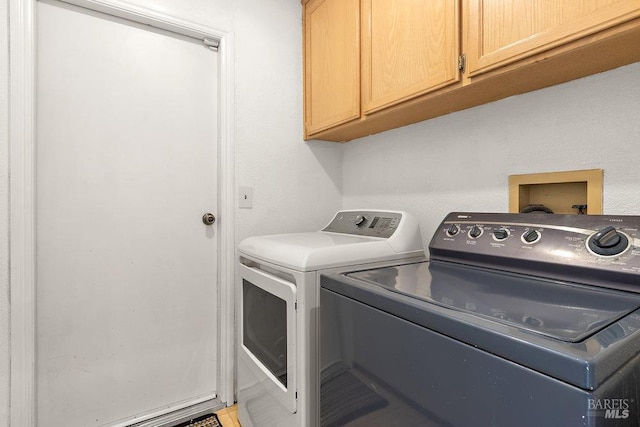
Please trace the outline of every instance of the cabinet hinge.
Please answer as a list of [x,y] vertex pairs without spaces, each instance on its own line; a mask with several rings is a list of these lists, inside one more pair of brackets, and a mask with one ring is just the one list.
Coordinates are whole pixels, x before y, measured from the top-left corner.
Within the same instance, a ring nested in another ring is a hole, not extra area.
[[213,51],[215,51],[217,52],[219,48],[219,41],[217,40],[206,38],[204,38],[203,41],[204,46]]
[[458,61],[458,69],[463,73],[465,72],[466,66],[466,56],[467,55],[463,54],[459,56]]

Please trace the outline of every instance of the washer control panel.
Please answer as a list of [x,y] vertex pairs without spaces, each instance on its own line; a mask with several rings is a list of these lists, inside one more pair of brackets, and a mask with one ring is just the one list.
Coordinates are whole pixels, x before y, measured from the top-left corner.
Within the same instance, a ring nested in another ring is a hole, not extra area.
[[487,266],[544,277],[557,278],[618,288],[614,283],[621,281],[631,283],[640,291],[640,216],[576,215],[561,215],[541,213],[516,214],[492,213],[465,213],[453,212],[445,218],[433,236],[430,246],[430,255],[433,260],[443,260],[472,265]]
[[339,211],[333,219],[322,231],[373,237],[390,238],[398,228],[403,220],[403,215],[401,212],[379,211]]

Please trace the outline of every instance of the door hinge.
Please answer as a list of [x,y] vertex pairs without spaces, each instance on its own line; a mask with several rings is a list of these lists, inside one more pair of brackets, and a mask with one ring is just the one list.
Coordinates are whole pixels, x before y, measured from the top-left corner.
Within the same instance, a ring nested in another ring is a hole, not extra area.
[[467,55],[463,54],[459,56],[458,61],[458,69],[463,73],[465,72],[466,68],[466,56]]
[[204,46],[213,51],[215,51],[217,52],[219,48],[219,41],[217,40],[206,38],[204,38],[203,41]]

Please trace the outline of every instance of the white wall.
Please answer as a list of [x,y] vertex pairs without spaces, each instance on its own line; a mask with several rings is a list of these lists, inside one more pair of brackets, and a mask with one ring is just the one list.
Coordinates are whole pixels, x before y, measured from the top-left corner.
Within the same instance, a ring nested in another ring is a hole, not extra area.
[[508,211],[508,175],[515,174],[599,168],[604,169],[604,214],[640,214],[640,62],[631,65],[550,88],[501,100],[496,102],[354,141],[345,145],[343,171],[344,207],[371,206],[403,209],[413,212],[420,220],[425,248],[440,221],[451,211]]
[[254,206],[252,210],[240,209],[236,218],[237,241],[249,235],[312,230],[323,226],[341,206],[341,184],[342,178],[341,147],[329,142],[303,142],[302,95],[302,15],[300,2],[295,0],[235,1],[236,71],[236,157],[237,185],[254,187]]
[[8,354],[9,344],[9,304],[8,249],[8,112],[7,100],[8,96],[8,34],[4,29],[8,27],[7,2],[0,2],[0,9],[0,426],[8,425],[9,395],[9,358]]

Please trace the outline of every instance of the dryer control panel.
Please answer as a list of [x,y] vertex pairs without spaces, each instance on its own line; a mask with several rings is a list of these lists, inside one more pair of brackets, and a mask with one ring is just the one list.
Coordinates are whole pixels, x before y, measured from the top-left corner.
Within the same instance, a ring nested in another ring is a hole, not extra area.
[[398,228],[403,220],[403,215],[401,212],[381,211],[365,211],[356,210],[352,211],[341,211],[337,213],[333,219],[322,231],[349,234],[372,237],[390,238]]
[[640,292],[640,216],[576,215],[561,215],[541,213],[516,214],[496,213],[469,213],[453,212],[445,218],[431,240],[430,255],[433,260],[441,260],[530,274],[537,276],[566,280]]

